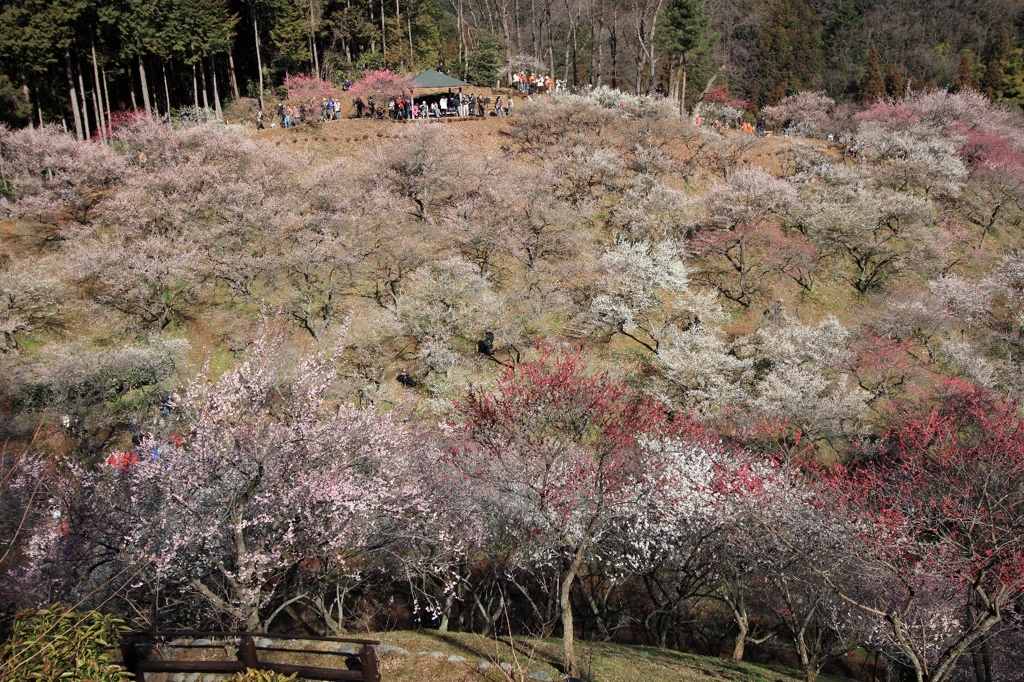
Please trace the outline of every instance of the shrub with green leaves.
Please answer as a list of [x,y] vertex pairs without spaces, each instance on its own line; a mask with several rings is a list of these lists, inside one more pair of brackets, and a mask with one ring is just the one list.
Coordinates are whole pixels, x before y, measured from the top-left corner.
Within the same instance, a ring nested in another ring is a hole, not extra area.
[[0,680],[30,680],[34,682],[116,682],[132,679],[125,669],[112,661],[108,648],[117,646],[121,631],[127,629],[122,619],[95,611],[77,612],[56,604],[46,609],[22,611],[14,617],[10,638],[0,646]]

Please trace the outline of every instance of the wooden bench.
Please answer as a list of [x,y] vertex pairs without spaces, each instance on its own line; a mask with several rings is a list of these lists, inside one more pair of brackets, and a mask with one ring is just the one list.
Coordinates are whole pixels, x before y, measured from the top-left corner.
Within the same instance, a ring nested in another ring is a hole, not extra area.
[[[268,670],[288,675],[297,674],[300,678],[319,680],[343,680],[361,682],[379,682],[378,661],[374,646],[381,643],[376,640],[286,635],[246,632],[220,632],[177,631],[151,632],[137,631],[124,633],[120,646],[124,666],[138,682],[145,682],[145,673],[235,673],[250,670]],[[150,660],[144,645],[149,642],[158,643],[169,649],[219,649],[226,653],[226,645],[237,646],[236,660]],[[261,651],[272,652],[299,653],[345,657],[341,667],[321,667],[261,661],[259,655]],[[279,640],[330,642],[357,644],[363,646],[355,653],[294,648],[278,645]],[[216,639],[222,642],[197,645],[171,642],[172,638]],[[272,645],[258,646],[262,638],[275,640]]]

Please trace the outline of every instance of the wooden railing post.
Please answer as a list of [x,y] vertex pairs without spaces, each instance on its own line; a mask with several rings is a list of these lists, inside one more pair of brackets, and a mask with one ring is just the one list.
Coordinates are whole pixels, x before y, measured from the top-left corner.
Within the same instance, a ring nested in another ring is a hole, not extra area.
[[240,641],[238,656],[241,662],[249,669],[259,669],[260,665],[255,642],[251,636],[243,636]]
[[120,645],[120,649],[122,656],[122,665],[133,677],[138,682],[145,682],[145,673],[141,670],[138,651],[136,645],[135,637],[129,636],[122,639]]
[[376,652],[373,646],[365,645],[358,651],[362,672],[362,678],[364,682],[380,682],[381,677],[378,671],[378,664]]

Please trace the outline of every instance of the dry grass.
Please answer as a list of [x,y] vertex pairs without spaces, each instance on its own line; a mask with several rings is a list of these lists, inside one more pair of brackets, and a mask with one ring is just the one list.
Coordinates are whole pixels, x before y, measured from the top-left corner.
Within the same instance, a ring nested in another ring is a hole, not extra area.
[[[395,631],[362,635],[381,639],[383,643],[408,650],[411,654],[382,653],[380,669],[383,682],[531,682],[525,675],[539,671],[547,672],[555,681],[561,680],[561,639],[538,640],[518,637],[511,643],[466,633],[441,633],[437,631]],[[746,663],[735,664],[728,660],[650,647],[586,641],[577,643],[577,654],[583,677],[588,682],[794,682],[805,679],[803,674],[795,669]],[[339,656],[311,653],[261,653],[261,661],[343,668],[345,659]],[[220,647],[194,650],[178,649],[174,657],[184,660],[223,658]],[[155,682],[168,682],[173,675],[149,674],[146,679]],[[507,674],[498,669],[500,661],[512,665],[512,672]],[[480,660],[492,663],[490,670],[480,671],[476,667]],[[822,682],[836,682],[840,679],[822,675],[818,679]],[[465,662],[448,662],[447,656],[463,657]],[[426,655],[435,652],[444,654],[443,659]],[[321,643],[332,649],[336,644]]]
[[[560,681],[561,641],[556,639],[539,641],[524,638],[516,640],[514,652],[507,640],[500,642],[474,634],[400,631],[379,635],[383,642],[410,650],[411,656],[383,655],[382,674],[385,681],[429,680],[436,682],[496,681],[510,679],[493,668],[484,674],[475,670],[477,660],[507,661],[524,673],[543,671]],[[799,671],[778,667],[734,663],[726,660],[649,647],[607,643],[577,642],[577,655],[586,680],[590,682],[695,682],[728,680],[738,682],[788,682],[804,679]],[[435,651],[457,655],[467,659],[466,663],[453,663],[415,654]],[[822,675],[823,682],[833,679]]]

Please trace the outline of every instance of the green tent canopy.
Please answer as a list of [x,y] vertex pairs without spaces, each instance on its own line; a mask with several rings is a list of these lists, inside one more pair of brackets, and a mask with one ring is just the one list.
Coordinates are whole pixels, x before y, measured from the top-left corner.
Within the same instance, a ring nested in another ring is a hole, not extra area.
[[431,69],[423,72],[412,80],[413,86],[420,89],[446,88],[463,87],[472,87],[470,84],[458,79]]

